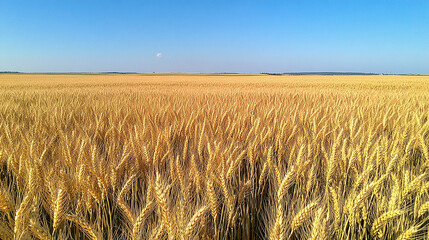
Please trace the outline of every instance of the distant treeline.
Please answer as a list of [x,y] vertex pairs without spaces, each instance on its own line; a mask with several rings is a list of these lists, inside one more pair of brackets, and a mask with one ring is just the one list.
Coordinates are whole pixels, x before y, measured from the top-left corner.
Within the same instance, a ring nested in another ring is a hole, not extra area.
[[99,72],[102,74],[135,74],[138,72]]
[[22,74],[26,73],[31,74],[51,74],[55,75],[60,74],[58,75],[67,74],[80,74],[84,75],[99,74],[135,74],[138,72],[48,72],[30,73],[26,72],[8,71],[0,71],[0,74],[5,74],[18,73]]
[[381,74],[371,73],[352,72],[292,72],[288,73],[262,73],[260,74],[275,75],[379,75]]

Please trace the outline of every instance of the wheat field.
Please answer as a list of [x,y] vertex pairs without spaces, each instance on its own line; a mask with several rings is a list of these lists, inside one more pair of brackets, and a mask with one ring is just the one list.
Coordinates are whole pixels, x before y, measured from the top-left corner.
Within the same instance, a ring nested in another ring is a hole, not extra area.
[[429,76],[313,76],[128,74],[121,75],[0,74],[0,239],[15,239],[429,239]]

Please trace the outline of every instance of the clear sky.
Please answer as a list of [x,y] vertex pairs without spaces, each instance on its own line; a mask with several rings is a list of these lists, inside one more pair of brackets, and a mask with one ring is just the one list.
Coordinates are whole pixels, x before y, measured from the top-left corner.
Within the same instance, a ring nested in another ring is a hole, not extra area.
[[112,71],[156,72],[276,72],[323,71],[351,71],[385,73],[429,73],[429,1],[422,0],[322,1],[286,1],[192,0],[112,1],[90,0],[0,0],[0,71],[47,72],[89,72]]

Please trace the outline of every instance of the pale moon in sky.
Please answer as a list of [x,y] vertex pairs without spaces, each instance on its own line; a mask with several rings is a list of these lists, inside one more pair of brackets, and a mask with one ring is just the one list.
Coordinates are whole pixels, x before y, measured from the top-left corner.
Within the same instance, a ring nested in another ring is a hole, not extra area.
[[157,58],[161,58],[162,57],[162,53],[157,53],[156,56]]

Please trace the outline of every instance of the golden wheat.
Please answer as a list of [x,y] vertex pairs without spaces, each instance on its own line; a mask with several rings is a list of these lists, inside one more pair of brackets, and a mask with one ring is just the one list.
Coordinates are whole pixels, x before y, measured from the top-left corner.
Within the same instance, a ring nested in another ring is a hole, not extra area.
[[0,74],[0,220],[0,239],[310,239],[423,239],[428,235],[429,103],[429,76],[305,76],[231,75],[147,75],[143,74],[107,75]]

